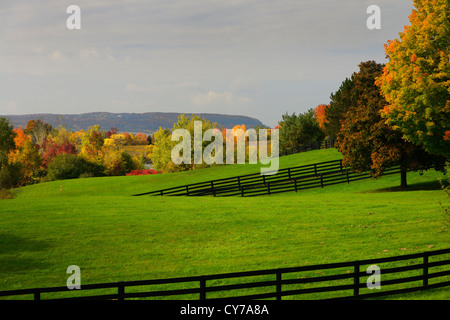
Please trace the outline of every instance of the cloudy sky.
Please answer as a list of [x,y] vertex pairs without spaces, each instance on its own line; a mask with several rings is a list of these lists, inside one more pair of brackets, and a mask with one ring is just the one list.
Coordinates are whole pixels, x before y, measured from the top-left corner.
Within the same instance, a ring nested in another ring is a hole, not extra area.
[[[208,0],[70,0],[50,0],[46,1],[24,0],[0,0],[0,114],[114,112],[172,112],[237,114],[255,117],[267,125],[274,127],[284,113],[301,113],[320,104],[328,103],[330,94],[338,89],[341,82],[358,69],[357,65],[362,61],[373,60],[386,63],[383,46],[387,40],[396,38],[408,21],[413,5],[412,0]],[[71,3],[81,7],[81,30],[69,30],[65,24],[70,15],[65,11]],[[368,6],[374,4],[381,8],[381,30],[369,30],[366,25]]]

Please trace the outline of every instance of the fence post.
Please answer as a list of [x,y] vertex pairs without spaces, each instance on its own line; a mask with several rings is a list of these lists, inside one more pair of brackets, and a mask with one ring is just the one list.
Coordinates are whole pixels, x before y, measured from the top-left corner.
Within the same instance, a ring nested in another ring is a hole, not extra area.
[[161,190],[160,193],[161,196],[163,196],[163,190]]
[[124,284],[121,280],[119,283],[118,281],[118,300],[124,300],[125,292],[124,293],[125,289]]
[[280,301],[282,297],[281,298],[282,286],[282,273],[279,271],[277,271],[276,274],[276,300],[279,301]]
[[267,186],[268,195],[270,195],[270,181],[269,183],[268,181]]
[[360,273],[359,263],[357,262],[355,262],[354,267],[354,283],[353,294],[354,296],[358,296],[359,294],[359,271]]
[[291,175],[290,168],[288,168],[288,176],[289,182],[291,179]]
[[200,300],[206,300],[206,280],[202,275],[199,280],[200,282]]
[[347,182],[349,185],[349,173],[347,168],[346,170],[346,176]]
[[295,178],[294,180],[295,192],[297,192],[297,179]]
[[320,181],[321,187],[323,190],[323,174],[320,174]]
[[34,294],[34,300],[37,301],[41,300],[40,297],[40,292],[39,291],[35,291]]
[[244,197],[244,187],[239,187],[239,188],[241,191],[241,197]]
[[186,185],[186,191],[188,197],[189,195],[189,187],[190,186]]
[[317,166],[318,165],[314,164],[314,169],[316,177],[317,175]]
[[211,183],[211,190],[214,197],[216,196],[214,188],[214,184],[212,180]]
[[342,158],[340,161],[340,171],[342,174],[343,171]]
[[423,286],[424,288],[428,287],[428,269],[429,257],[428,252],[425,252],[423,256]]

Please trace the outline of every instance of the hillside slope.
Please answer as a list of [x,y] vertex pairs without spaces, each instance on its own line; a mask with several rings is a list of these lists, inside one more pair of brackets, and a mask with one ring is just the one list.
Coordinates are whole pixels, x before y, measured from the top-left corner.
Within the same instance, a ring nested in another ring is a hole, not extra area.
[[[397,191],[399,176],[395,175],[327,187],[253,198],[230,197],[226,198],[204,197],[131,197],[134,192],[177,185],[185,183],[254,172],[259,168],[255,165],[231,165],[164,175],[93,178],[48,182],[18,189],[16,199],[0,200],[0,261],[1,290],[65,285],[67,278],[66,270],[69,265],[78,265],[82,271],[82,284],[163,278],[255,270],[377,258],[447,248],[449,240],[440,203],[445,198],[437,180],[442,175],[431,170],[423,174],[411,173],[408,178],[411,188],[407,191]],[[336,150],[326,149],[280,157],[280,168],[329,160],[342,157]],[[448,300],[449,290],[444,288],[431,297]],[[428,297],[426,292],[419,297]]]

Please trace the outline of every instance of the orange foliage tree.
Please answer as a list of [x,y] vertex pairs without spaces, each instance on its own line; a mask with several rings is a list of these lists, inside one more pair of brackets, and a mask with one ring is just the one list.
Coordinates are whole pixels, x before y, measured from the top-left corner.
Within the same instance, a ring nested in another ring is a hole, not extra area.
[[382,113],[383,117],[403,134],[405,138],[414,143],[422,146],[431,153],[445,156],[450,160],[450,85],[450,2],[446,0],[414,0],[415,8],[409,18],[411,25],[405,26],[404,31],[399,33],[400,39],[389,41],[385,46],[385,53],[389,60],[377,82],[387,101]]
[[19,185],[24,185],[36,183],[40,180],[40,167],[42,162],[42,158],[39,152],[39,147],[33,143],[31,137],[25,134],[24,130],[21,128],[13,130],[16,134],[14,139],[15,145],[15,149],[11,150],[9,154],[9,162],[20,165],[21,174],[20,177]]
[[330,105],[322,104],[321,104],[314,109],[315,118],[323,132],[326,134],[326,132],[325,123],[328,122],[326,118],[326,110],[329,106]]

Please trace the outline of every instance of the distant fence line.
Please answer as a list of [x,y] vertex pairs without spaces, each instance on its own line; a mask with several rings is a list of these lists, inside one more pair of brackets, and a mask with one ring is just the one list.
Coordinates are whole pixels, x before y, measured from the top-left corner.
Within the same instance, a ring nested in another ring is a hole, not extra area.
[[[66,287],[54,287],[0,291],[0,297],[6,297],[32,295],[35,300],[44,300],[43,294],[62,292],[71,296],[51,299],[130,299],[189,295],[190,299],[245,299],[249,300],[260,299],[273,299],[280,300],[284,297],[304,297],[308,294],[329,292],[334,294],[329,299],[358,299],[378,297],[445,287],[450,285],[450,258],[443,256],[450,253],[450,249],[443,249],[434,251],[383,258],[306,266],[284,268],[187,277],[81,285],[81,290],[70,290]],[[367,282],[361,282],[360,278],[370,276],[363,267],[402,261],[402,265],[380,267],[380,290],[376,289],[368,290]],[[148,291],[150,286],[184,284],[185,286],[181,288]],[[80,295],[95,289],[114,289],[115,293],[84,296]],[[241,289],[257,291],[227,295],[226,297],[211,297],[211,293],[230,292]],[[333,274],[314,276],[304,275],[309,271],[321,271],[332,270]],[[221,281],[225,279],[239,281],[232,284],[209,284],[209,282]],[[257,276],[273,277],[257,281],[248,281]],[[386,275],[403,276],[385,280]],[[332,281],[346,281],[346,284],[336,284]],[[398,285],[407,283],[411,285],[404,287]],[[323,284],[311,288],[310,284]],[[438,257],[439,260],[431,261],[433,257]],[[416,263],[415,259],[420,259],[422,263]],[[144,290],[133,292],[133,288]],[[342,293],[334,296],[335,291]],[[439,271],[432,268],[440,267]],[[414,275],[408,274],[415,271]]]
[[318,141],[314,141],[307,144],[298,145],[298,146],[289,149],[285,149],[285,150],[279,153],[279,156],[283,156],[304,152],[315,150],[334,148],[335,143],[335,139],[324,139],[326,140]]
[[[371,178],[370,173],[359,173],[344,167],[341,159],[313,164],[281,169],[274,175],[262,175],[258,173],[213,180],[170,188],[137,194],[133,196],[151,195],[156,196],[204,196],[208,195],[219,196],[250,196],[269,195],[277,193],[292,191],[296,192],[300,190],[319,187],[323,188],[326,186]],[[393,167],[386,170],[383,174],[386,175],[395,174],[400,172],[400,167]]]

